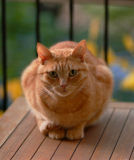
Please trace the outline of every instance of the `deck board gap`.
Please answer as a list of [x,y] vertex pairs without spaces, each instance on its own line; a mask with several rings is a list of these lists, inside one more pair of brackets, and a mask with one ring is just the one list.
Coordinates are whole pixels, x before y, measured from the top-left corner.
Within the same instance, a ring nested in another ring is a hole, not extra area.
[[4,141],[0,147],[0,149],[3,147],[6,142],[12,135],[16,130],[18,127],[24,120],[30,113],[30,109],[24,116],[22,119],[17,125],[14,129],[9,135],[5,141]]
[[31,131],[29,133],[25,138],[21,144],[15,152],[11,158],[11,160],[13,159],[13,158],[21,147],[30,135],[36,127],[36,124],[35,124]]
[[118,138],[116,142],[112,152],[111,153],[110,158],[109,156],[109,160],[111,160],[111,158],[116,147],[121,136],[126,124],[128,119],[131,112],[131,110],[129,110],[129,112],[123,125]]
[[91,155],[89,158],[89,160],[91,160],[92,157],[100,141],[103,136],[108,125],[115,111],[115,108],[113,108],[112,114],[110,116],[107,123],[106,124],[102,133],[99,139],[98,138],[98,142],[97,142]]
[[61,141],[56,148],[51,157],[50,160],[52,160],[53,157],[58,149],[62,142],[62,139]]
[[134,145],[133,148],[129,158],[129,160],[131,160],[132,156],[134,153]]
[[36,150],[30,159],[31,160],[32,160],[35,155],[38,151],[40,147],[43,143],[45,141],[46,137],[44,137],[44,138],[40,144],[37,148]]
[[82,138],[78,143],[71,156],[70,159],[71,160],[75,152],[80,144],[82,140]]

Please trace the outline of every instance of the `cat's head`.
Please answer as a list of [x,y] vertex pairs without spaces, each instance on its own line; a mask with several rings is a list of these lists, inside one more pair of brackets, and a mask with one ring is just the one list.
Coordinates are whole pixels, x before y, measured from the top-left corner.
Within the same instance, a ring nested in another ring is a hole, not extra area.
[[64,97],[70,95],[75,92],[75,93],[83,87],[83,86],[88,74],[88,68],[86,63],[85,62],[84,57],[86,53],[87,49],[85,40],[83,40],[77,44],[75,48],[70,48],[50,49],[50,50],[40,43],[37,44],[37,47],[38,59],[40,62],[39,68],[38,69],[38,73],[42,82],[43,82],[44,86],[48,91],[48,92],[56,94],[59,96]]

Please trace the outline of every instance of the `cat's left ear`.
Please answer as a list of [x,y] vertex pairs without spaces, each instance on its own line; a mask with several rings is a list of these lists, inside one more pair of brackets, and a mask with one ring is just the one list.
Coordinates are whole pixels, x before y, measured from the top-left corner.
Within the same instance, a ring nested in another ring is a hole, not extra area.
[[87,40],[81,40],[77,45],[74,50],[72,54],[74,56],[80,58],[80,59],[83,63],[84,57],[84,56],[87,50],[86,41]]
[[44,62],[52,57],[51,53],[43,44],[39,43],[37,43],[37,50],[38,58],[42,65],[44,64]]

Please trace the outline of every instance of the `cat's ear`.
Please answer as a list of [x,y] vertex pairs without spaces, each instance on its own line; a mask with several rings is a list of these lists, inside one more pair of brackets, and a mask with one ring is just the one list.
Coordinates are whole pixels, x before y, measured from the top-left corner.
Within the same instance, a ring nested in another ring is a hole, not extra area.
[[44,64],[44,62],[52,57],[51,53],[43,44],[39,43],[37,43],[37,50],[38,58],[42,65]]
[[81,40],[77,45],[74,50],[72,54],[72,55],[81,59],[82,62],[84,60],[84,56],[87,50],[86,41],[87,40]]

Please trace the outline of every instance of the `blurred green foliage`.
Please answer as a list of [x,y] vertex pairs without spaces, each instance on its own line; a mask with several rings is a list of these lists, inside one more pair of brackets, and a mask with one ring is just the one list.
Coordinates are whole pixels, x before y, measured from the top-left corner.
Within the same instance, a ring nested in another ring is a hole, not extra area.
[[[14,78],[19,78],[23,70],[36,56],[36,44],[35,39],[36,35],[35,32],[36,18],[35,20],[36,12],[36,7],[34,2],[25,2],[21,1],[19,2],[7,1],[6,5],[7,15],[7,67],[8,79],[10,80]],[[117,56],[124,57],[130,62],[134,65],[133,57],[126,49],[122,41],[124,34],[129,34],[133,36],[134,28],[134,19],[133,21],[134,10],[132,7],[128,7],[110,6],[110,19],[109,30],[110,48],[113,49]],[[56,15],[49,11],[42,10],[40,20],[40,32],[41,42],[45,44],[48,47],[55,43],[59,41],[66,40],[69,38],[68,33],[68,29],[61,26],[57,25],[57,19]],[[84,13],[88,15],[90,19],[98,18],[101,23],[100,27],[99,36],[95,41],[100,51],[103,47],[103,41],[104,9],[104,5],[85,5],[81,5]],[[125,91],[118,87],[114,92],[113,99],[125,101],[130,101],[134,100],[134,92],[130,91]],[[78,28],[76,24],[74,27],[75,38],[74,36],[75,41],[78,41],[82,39],[90,39],[90,34],[88,30],[90,25],[86,27],[88,29]],[[2,79],[2,67],[0,64],[0,83]],[[0,35],[0,49],[1,47],[1,37]],[[78,23],[82,23],[80,18]],[[1,13],[0,15],[0,22],[1,20]],[[1,29],[1,23],[0,25],[0,31]],[[1,12],[1,7],[0,8],[0,14]],[[1,49],[0,52],[1,54]],[[1,5],[1,1],[0,4]]]
[[[11,79],[15,77],[20,77],[22,71],[36,56],[36,44],[35,39],[36,35],[35,31],[36,19],[35,20],[36,12],[35,3],[29,2],[7,2],[6,8],[7,12],[7,18],[6,16],[7,22],[7,67],[8,79]],[[58,42],[56,41],[64,40],[68,38],[68,35],[64,29],[60,28],[57,27],[55,23],[55,16],[50,12],[41,12],[40,25],[41,41],[47,45],[48,47],[54,43]],[[0,65],[0,81],[2,77],[2,69]],[[1,47],[1,38],[0,40],[0,49]],[[1,14],[0,16],[0,21],[1,19]],[[1,26],[0,24],[0,28],[1,30]]]

